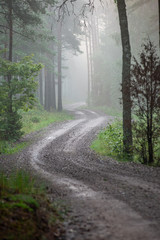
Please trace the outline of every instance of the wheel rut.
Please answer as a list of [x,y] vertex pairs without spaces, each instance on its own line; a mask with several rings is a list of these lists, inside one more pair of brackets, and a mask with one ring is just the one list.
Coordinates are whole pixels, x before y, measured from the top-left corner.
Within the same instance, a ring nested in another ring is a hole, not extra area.
[[93,152],[89,148],[91,141],[95,138],[97,133],[110,122],[113,118],[104,116],[96,112],[88,110],[79,110],[72,108],[68,109],[75,113],[76,119],[63,124],[58,129],[51,131],[45,138],[33,145],[30,149],[30,164],[42,177],[48,180],[60,199],[70,206],[69,220],[65,222],[66,232],[66,240],[126,240],[160,240],[160,235],[159,227],[160,219],[160,187],[160,170],[132,163],[119,163],[109,158],[103,158],[98,156]]

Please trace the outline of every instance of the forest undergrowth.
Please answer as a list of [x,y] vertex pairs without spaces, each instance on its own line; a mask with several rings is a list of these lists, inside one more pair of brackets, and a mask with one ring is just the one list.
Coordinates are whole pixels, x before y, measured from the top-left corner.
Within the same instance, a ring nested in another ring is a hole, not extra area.
[[[65,112],[49,112],[45,111],[42,107],[34,107],[36,108],[30,110],[27,112],[25,112],[21,110],[19,112],[22,117],[22,128],[23,136],[24,136],[30,133],[38,131],[46,127],[51,124],[56,122],[60,122],[72,119],[73,117],[67,113]],[[13,140],[8,141],[2,140],[0,140],[0,154],[13,154],[18,152],[23,149],[30,144],[29,142],[19,141],[13,139]]]
[[98,110],[103,112],[104,113],[110,116],[117,117],[118,118],[122,118],[122,110],[119,109],[114,107],[100,106],[96,106],[98,107],[93,107],[94,110]]
[[119,107],[119,109],[115,107],[111,107],[107,106],[103,105],[105,106],[96,106],[93,105],[89,106],[88,107],[86,106],[80,107],[83,109],[89,109],[95,111],[99,111],[108,115],[109,116],[117,117],[118,118],[122,118],[122,111]]
[[42,184],[36,184],[36,179],[28,173],[21,170],[15,172],[8,176],[0,172],[0,239],[11,240],[26,240],[45,239],[50,240],[59,239],[59,237],[63,232],[61,225],[63,221],[66,211],[64,207],[55,201],[51,202],[47,196],[46,187]]
[[[98,134],[98,137],[93,141],[91,145],[91,149],[92,149],[100,155],[113,157],[115,160],[120,161],[131,161],[131,159],[126,156],[123,151],[123,132],[122,121],[118,118],[116,118],[115,121],[110,124]],[[133,128],[133,156],[132,161],[133,161],[137,163],[144,163],[141,154],[141,147],[140,143],[137,142],[136,134]],[[154,156],[154,163],[150,165],[155,166],[160,166],[160,138],[159,141],[155,144],[154,149],[155,149]],[[147,142],[146,144],[146,149],[147,147]]]

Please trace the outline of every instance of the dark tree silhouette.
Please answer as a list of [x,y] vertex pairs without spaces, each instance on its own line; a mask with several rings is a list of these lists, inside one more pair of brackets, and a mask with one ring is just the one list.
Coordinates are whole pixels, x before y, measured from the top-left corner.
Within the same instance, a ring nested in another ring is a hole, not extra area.
[[118,0],[117,3],[118,11],[119,15],[119,19],[121,34],[122,45],[123,53],[123,59],[122,80],[122,91],[123,111],[123,139],[124,153],[126,153],[130,155],[132,151],[132,136],[131,115],[131,107],[130,86],[130,77],[131,57],[131,52],[129,35],[128,24],[125,0]]
[[62,111],[62,22],[61,20],[58,24],[58,111]]
[[[132,134],[131,113],[131,107],[130,86],[130,76],[131,56],[131,52],[129,34],[128,25],[128,21],[127,17],[125,0],[113,0],[118,3],[117,4],[119,16],[119,19],[121,34],[123,53],[123,59],[122,80],[122,91],[123,111],[123,139],[124,153],[130,155],[131,157],[132,153]],[[73,4],[73,0],[65,0],[58,6],[59,10],[59,16],[64,16],[64,14],[69,11],[68,10],[67,4],[68,2],[72,4]],[[85,13],[86,9],[90,9],[90,11],[94,11],[94,0],[89,0],[84,4],[82,8],[81,13],[83,16]],[[99,0],[102,4],[103,4],[103,1]]]
[[158,0],[158,6],[159,20],[159,48],[160,46],[160,0]]
[[153,44],[149,41],[143,45],[143,49],[140,55],[140,59],[139,63],[134,57],[134,64],[132,65],[131,76],[131,90],[132,102],[133,102],[132,106],[135,114],[138,117],[133,126],[135,130],[136,138],[135,138],[138,143],[138,149],[137,149],[140,153],[144,163],[154,163],[154,153],[155,147],[159,137],[160,127],[160,60],[156,52],[156,49]]

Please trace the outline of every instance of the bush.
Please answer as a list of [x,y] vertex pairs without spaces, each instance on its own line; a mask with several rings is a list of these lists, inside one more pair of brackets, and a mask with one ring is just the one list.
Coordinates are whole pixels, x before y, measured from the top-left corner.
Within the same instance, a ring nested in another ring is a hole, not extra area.
[[37,123],[41,121],[40,120],[38,117],[32,117],[31,120],[33,123]]
[[18,152],[25,148],[28,144],[29,143],[25,142],[18,143],[14,141],[0,141],[0,154],[4,154],[8,155],[9,154],[13,154]]
[[136,116],[136,119],[133,125],[133,129],[135,137],[134,139],[135,143],[135,149],[140,156],[143,160],[143,163],[147,164],[151,164],[158,160],[156,157],[156,147],[159,141],[160,123],[160,60],[157,53],[156,54],[156,49],[152,42],[149,41],[145,44],[143,44],[143,49],[140,54],[140,58],[139,63],[134,57],[134,63],[132,64],[131,75],[131,87],[132,107],[133,111]]
[[[114,157],[119,160],[128,161],[133,160],[134,162],[145,163],[144,161],[145,157],[147,160],[147,141],[144,135],[143,134],[142,127],[140,124],[138,128],[138,126],[136,121],[133,122],[133,158],[131,159],[126,155],[124,155],[123,150],[123,131],[122,122],[117,120],[111,124],[108,125],[103,131],[99,133],[98,138],[92,143],[91,148],[102,155]],[[155,158],[154,165],[159,166],[160,164],[160,144],[157,140],[154,145],[154,156]],[[136,126],[136,131],[135,128],[135,124]]]
[[118,158],[122,158],[123,156],[123,135],[122,126],[122,122],[117,120],[111,124],[110,124],[99,134],[98,139],[94,141],[91,147],[93,149],[97,152],[98,152],[104,155],[113,156]]
[[111,154],[115,154],[120,157],[121,155],[122,157],[123,149],[123,138],[122,127],[122,123],[119,121],[117,121],[113,123],[108,125],[103,133],[104,135],[104,139],[107,144],[108,144],[108,148]]
[[2,140],[9,140],[18,139],[22,134],[21,130],[22,126],[21,122],[21,118],[18,112],[19,109],[27,110],[32,107],[35,101],[35,97],[34,95],[36,91],[37,87],[37,82],[34,80],[42,66],[41,64],[33,64],[31,57],[26,57],[18,62],[11,62],[0,58],[0,77],[1,75],[0,82],[0,135]]
[[22,126],[22,122],[21,121],[22,117],[16,112],[7,112],[3,114],[2,115],[0,119],[0,138],[4,140],[16,140],[20,138],[22,136],[23,132],[21,130]]

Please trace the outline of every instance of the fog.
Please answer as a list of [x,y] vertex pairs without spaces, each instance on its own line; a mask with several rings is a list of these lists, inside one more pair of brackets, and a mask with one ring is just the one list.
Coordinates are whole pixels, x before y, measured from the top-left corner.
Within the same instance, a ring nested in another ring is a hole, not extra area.
[[83,40],[81,43],[81,51],[83,51],[83,53],[76,56],[71,54],[71,53],[66,51],[64,54],[67,60],[63,63],[67,65],[69,69],[65,69],[64,72],[65,77],[63,81],[64,85],[63,88],[63,92],[64,100],[71,102],[86,101],[87,97],[87,93],[88,91],[87,86],[88,88],[87,80],[88,82],[87,75],[88,77],[87,68],[87,59],[86,50],[84,44]]
[[[122,51],[121,34],[117,6],[113,0],[101,1],[94,1],[94,6],[92,0],[89,5],[87,0],[73,2],[69,1],[58,1],[44,9],[39,8],[39,14],[32,9],[33,13],[36,14],[37,20],[32,16],[32,12],[22,16],[23,5],[16,11],[13,9],[12,35],[8,30],[7,17],[1,14],[2,25],[0,25],[1,36],[0,46],[0,50],[9,49],[3,56],[8,59],[12,52],[12,61],[18,61],[24,56],[34,54],[33,60],[38,63],[41,62],[44,66],[38,77],[39,87],[38,86],[37,96],[41,104],[49,111],[53,109],[57,109],[61,111],[63,108],[63,104],[70,102],[85,101],[90,105],[103,106],[111,107],[120,109],[121,88],[122,78]],[[134,0],[126,0],[126,5],[131,51],[132,56],[138,57],[143,42],[149,39],[159,48],[159,27],[158,4],[158,0]],[[0,7],[7,12],[7,7],[4,2],[4,6]]]
[[160,107],[160,60],[159,56],[160,42],[160,0],[0,0],[0,240],[10,239],[15,240],[34,239],[103,240],[160,240]]
[[[94,89],[90,89],[92,97],[92,103],[98,105],[104,105],[119,108],[119,99],[121,96],[121,92],[122,60],[122,52],[120,31],[117,7],[113,1],[109,1],[104,8],[97,3],[94,14],[87,14],[87,21],[90,25],[86,30],[91,29],[92,32],[97,31],[99,46],[92,50],[90,58],[92,58],[94,71],[92,78],[97,78],[89,81],[96,81],[96,87],[98,83],[103,85],[104,91],[99,94],[103,94],[103,99],[99,99],[99,102],[96,102],[98,96],[93,93]],[[158,47],[159,42],[158,23],[158,1],[155,0],[151,1],[142,1],[142,4],[139,4],[139,1],[127,1],[128,20],[130,39],[132,56],[138,57],[143,42],[149,39]],[[64,100],[69,102],[80,101],[87,101],[88,97],[88,77],[87,56],[87,52],[85,44],[85,36],[81,36],[80,44],[80,48],[83,53],[78,53],[74,55],[65,48],[64,55],[67,60],[62,63],[69,68],[63,71],[65,76],[63,82],[63,92]],[[95,18],[98,23],[97,29],[94,29],[93,18]],[[93,49],[94,48],[93,43],[91,43]],[[98,76],[94,75],[98,74]]]

